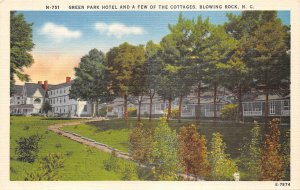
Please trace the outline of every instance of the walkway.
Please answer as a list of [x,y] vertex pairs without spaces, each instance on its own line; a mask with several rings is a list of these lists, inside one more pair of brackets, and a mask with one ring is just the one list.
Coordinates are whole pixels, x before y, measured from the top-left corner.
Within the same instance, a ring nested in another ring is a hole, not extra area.
[[[70,139],[72,140],[88,146],[94,147],[100,150],[111,154],[114,150],[117,158],[118,157],[127,160],[133,161],[128,153],[125,153],[118,150],[96,141],[72,132],[60,129],[61,128],[65,126],[72,126],[95,121],[99,121],[106,120],[103,118],[95,118],[97,119],[92,119],[76,121],[68,123],[56,124],[48,126],[48,129],[60,135]],[[187,174],[177,174],[182,177],[186,180],[190,180],[195,181],[196,179],[195,177],[186,175]],[[140,167],[146,167],[148,166],[144,165],[139,164]],[[202,180],[198,178],[197,180]]]

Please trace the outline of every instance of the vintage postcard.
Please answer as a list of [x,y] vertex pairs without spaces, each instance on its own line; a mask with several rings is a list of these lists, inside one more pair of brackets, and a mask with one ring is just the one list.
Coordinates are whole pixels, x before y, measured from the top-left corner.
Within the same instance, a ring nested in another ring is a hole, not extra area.
[[299,53],[300,1],[203,1],[120,1],[36,1],[2,0],[0,4],[1,42],[0,108],[1,112],[0,143],[0,189],[8,190],[23,189],[178,189],[279,189],[300,190],[299,143],[300,138],[297,113],[300,82]]

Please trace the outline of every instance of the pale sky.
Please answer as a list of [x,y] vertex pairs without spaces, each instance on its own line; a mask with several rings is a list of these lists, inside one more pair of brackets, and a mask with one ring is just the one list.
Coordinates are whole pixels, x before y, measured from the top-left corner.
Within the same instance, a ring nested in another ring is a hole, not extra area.
[[[152,40],[158,43],[164,35],[168,34],[168,24],[176,24],[179,12],[137,12],[127,11],[103,12],[99,11],[93,12],[53,11],[19,11],[18,13],[24,14],[26,21],[33,24],[33,41],[35,46],[32,52],[34,59],[33,65],[24,71],[31,76],[31,82],[48,80],[49,84],[56,84],[64,82],[66,76],[74,77],[74,69],[78,64],[81,57],[88,53],[91,49],[96,48],[106,53],[111,48],[120,44],[126,41],[133,45],[142,44],[146,44],[147,41]],[[200,11],[196,12],[183,12],[183,16],[190,19],[196,19],[199,15],[204,19],[208,17],[213,24],[222,24],[227,21],[226,11]],[[278,16],[284,24],[290,25],[290,11],[279,11]],[[241,14],[237,11],[233,11],[234,14]],[[17,80],[18,85],[23,83]]]

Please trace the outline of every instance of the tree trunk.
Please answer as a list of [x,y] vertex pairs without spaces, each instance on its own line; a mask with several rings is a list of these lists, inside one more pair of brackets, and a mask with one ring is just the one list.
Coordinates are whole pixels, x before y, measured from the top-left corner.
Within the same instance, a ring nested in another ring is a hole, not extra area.
[[266,99],[265,102],[265,129],[267,132],[269,120],[269,91],[268,87],[266,87],[265,92]]
[[124,105],[123,116],[126,121],[128,118],[127,104],[127,95],[124,95]]
[[149,122],[151,122],[152,116],[152,106],[153,96],[152,98],[150,94],[150,104],[149,117]]
[[170,97],[168,100],[169,104],[168,107],[167,120],[168,122],[171,115],[171,106],[172,100]]
[[183,96],[180,96],[179,102],[179,106],[178,117],[178,123],[181,123],[181,114],[182,106]]
[[99,101],[97,99],[96,104],[96,116],[99,117],[99,108],[98,110],[99,105]]
[[138,101],[139,106],[138,104],[139,107],[138,114],[138,121],[141,121],[140,117],[141,113],[141,109],[142,99],[142,95]]
[[213,118],[214,124],[216,122],[217,116],[216,104],[217,90],[217,85],[218,84],[214,83],[214,90],[213,103],[213,107],[214,111],[213,109],[214,113]]
[[196,114],[196,123],[200,123],[201,108],[200,102],[201,88],[201,83],[199,83],[197,91],[197,104],[195,112]]
[[242,88],[243,87],[239,86],[238,93],[238,118],[239,122],[243,121],[243,117],[242,102]]

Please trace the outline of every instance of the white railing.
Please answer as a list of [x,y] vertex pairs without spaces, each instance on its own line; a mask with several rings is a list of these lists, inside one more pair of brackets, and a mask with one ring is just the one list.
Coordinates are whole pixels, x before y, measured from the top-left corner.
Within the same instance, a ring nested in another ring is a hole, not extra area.
[[244,111],[243,114],[245,116],[262,116],[262,111]]
[[[209,111],[211,112],[206,111],[205,113],[205,117],[214,117],[214,112]],[[217,118],[218,117],[220,117],[220,113],[218,110],[216,113]]]

